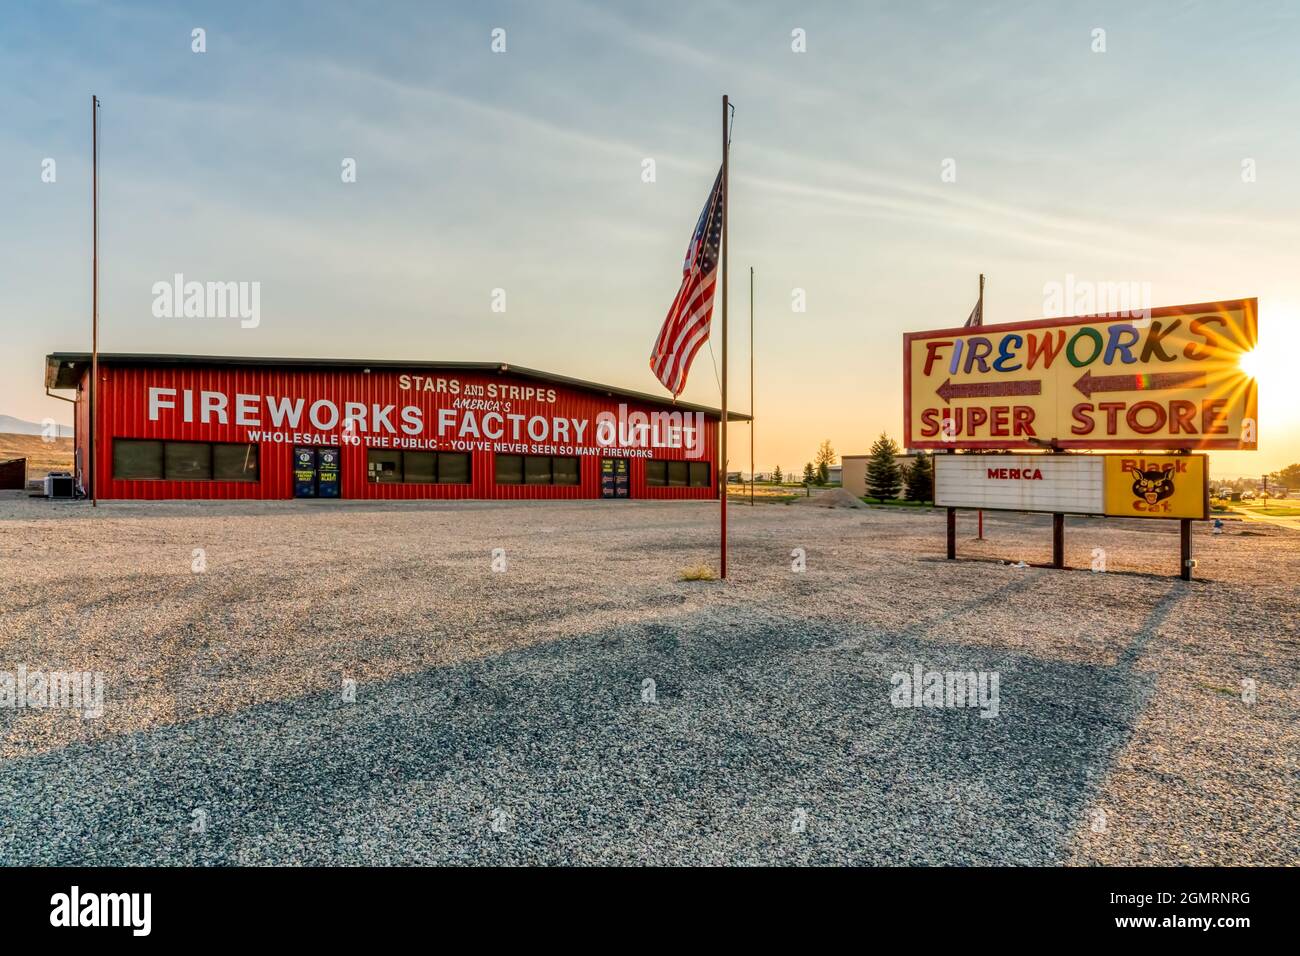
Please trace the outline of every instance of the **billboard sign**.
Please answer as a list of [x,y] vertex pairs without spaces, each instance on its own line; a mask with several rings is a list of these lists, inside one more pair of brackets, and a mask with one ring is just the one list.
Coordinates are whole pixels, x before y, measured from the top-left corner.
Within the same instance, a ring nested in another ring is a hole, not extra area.
[[1008,455],[974,455],[936,455],[934,461],[934,501],[937,506],[946,507],[1084,514],[1101,514],[1103,510],[1103,486],[1101,460],[1099,456],[1040,454]]
[[1153,455],[1128,454],[1079,455],[1041,454],[990,454],[936,455],[934,461],[935,505],[945,507],[1130,517],[1207,519],[1208,515],[1208,471],[1205,455]]
[[904,446],[919,449],[1002,449],[1035,448],[1050,444],[1065,449],[1255,449],[1257,440],[1256,383],[1240,369],[1239,360],[1257,345],[1256,299],[1151,309],[1138,317],[1082,317],[911,333],[904,335]]

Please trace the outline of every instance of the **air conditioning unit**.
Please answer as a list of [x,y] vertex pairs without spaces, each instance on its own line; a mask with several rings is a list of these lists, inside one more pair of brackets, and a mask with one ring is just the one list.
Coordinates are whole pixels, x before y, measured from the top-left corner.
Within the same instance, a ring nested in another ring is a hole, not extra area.
[[55,499],[70,499],[75,497],[75,482],[73,476],[69,473],[49,473],[44,479],[44,497]]

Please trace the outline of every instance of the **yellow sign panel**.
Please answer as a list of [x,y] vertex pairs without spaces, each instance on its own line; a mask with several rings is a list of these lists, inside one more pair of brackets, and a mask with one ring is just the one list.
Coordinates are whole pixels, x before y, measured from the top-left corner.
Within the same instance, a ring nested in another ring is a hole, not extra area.
[[1203,519],[1208,517],[1208,474],[1205,455],[1174,455],[1104,454],[1104,513],[1108,516]]
[[1242,300],[1154,309],[1118,317],[1088,317],[911,333],[904,336],[905,446],[909,448],[1000,448],[1255,449],[1257,440],[1256,383],[1240,369],[1240,359],[1257,345],[1256,299]]

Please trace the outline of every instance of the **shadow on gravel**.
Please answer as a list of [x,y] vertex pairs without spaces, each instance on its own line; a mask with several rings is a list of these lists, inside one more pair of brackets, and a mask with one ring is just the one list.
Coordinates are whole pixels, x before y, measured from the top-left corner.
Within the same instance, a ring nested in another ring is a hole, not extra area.
[[[921,628],[880,636],[766,617],[759,626],[731,626],[704,618],[640,626],[612,635],[581,635],[491,659],[357,688],[356,703],[319,695],[4,763],[0,768],[0,804],[7,822],[0,863],[108,864],[363,863],[712,863],[1047,864],[1059,862],[1114,757],[1128,739],[1151,686],[1132,664],[1178,597],[1171,589],[1117,667],[1053,663],[1013,653],[931,644]],[[986,720],[975,710],[894,708],[890,675],[918,664],[927,669],[999,672],[999,715]]]

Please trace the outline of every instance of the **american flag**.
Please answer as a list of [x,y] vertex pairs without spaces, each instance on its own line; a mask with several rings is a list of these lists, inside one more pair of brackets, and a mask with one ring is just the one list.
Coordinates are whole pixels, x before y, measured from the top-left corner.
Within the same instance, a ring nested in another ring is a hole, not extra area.
[[684,259],[682,281],[650,356],[650,367],[661,383],[676,397],[685,388],[688,371],[697,352],[708,338],[718,269],[723,203],[722,174],[720,170],[693,233]]
[[971,327],[982,326],[982,297],[976,303],[963,327]]

